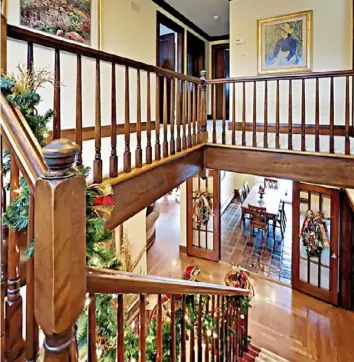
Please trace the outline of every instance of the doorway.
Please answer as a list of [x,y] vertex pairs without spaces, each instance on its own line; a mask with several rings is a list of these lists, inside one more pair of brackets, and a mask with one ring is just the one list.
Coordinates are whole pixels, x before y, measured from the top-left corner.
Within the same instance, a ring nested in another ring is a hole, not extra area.
[[[156,56],[156,65],[162,68],[181,73],[183,73],[184,35],[184,29],[169,18],[158,12],[157,13],[156,41],[157,39],[156,47],[157,51]],[[163,113],[163,107],[164,81],[163,77],[160,77],[159,91],[160,119],[161,120]],[[170,123],[170,115],[171,93],[170,89],[171,85],[171,79],[167,77],[167,122]]]
[[[229,63],[230,59],[229,42],[224,44],[218,44],[212,46],[212,79],[221,78],[229,78],[230,74]],[[224,85],[220,84],[215,85],[216,97],[216,119],[223,119],[223,109]],[[229,119],[229,102],[230,84],[227,83],[225,86],[225,92],[226,114],[226,118]]]
[[187,31],[187,74],[196,77],[200,78],[200,72],[205,69],[205,42],[196,36],[191,33]]

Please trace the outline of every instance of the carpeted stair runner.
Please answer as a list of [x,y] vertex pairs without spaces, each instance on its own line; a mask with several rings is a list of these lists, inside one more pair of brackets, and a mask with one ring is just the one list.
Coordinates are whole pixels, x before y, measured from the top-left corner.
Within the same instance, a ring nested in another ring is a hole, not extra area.
[[240,362],[289,362],[288,360],[276,355],[276,354],[265,349],[259,348],[253,345],[248,346],[248,350],[244,355],[242,359],[240,359]]

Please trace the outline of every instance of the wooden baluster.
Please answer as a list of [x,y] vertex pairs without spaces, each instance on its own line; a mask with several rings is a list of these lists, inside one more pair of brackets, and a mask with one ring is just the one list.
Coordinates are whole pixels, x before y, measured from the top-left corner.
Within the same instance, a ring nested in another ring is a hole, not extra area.
[[124,362],[124,299],[122,294],[118,294],[117,317],[117,347],[116,354],[117,362]]
[[60,138],[61,128],[61,113],[60,100],[61,96],[60,79],[61,79],[60,74],[60,53],[59,49],[55,49],[54,68],[54,104],[53,108],[54,112],[53,123],[53,140],[58,139]]
[[200,113],[201,95],[201,91],[200,84],[197,88],[197,108],[196,112],[197,116],[197,143],[198,145],[201,141],[201,130],[200,117]]
[[137,69],[137,146],[135,158],[135,164],[137,168],[143,167],[142,166],[142,158],[141,137],[141,88],[140,75],[140,71],[141,70]]
[[147,137],[146,158],[146,163],[151,165],[152,161],[152,156],[151,135],[151,93],[150,76],[150,72],[147,72]]
[[109,176],[113,178],[113,177],[117,177],[118,173],[118,167],[117,144],[117,126],[116,103],[116,68],[115,63],[112,63],[111,78],[111,91],[112,95],[111,102],[111,148],[110,163]]
[[176,318],[175,301],[176,303],[175,295],[172,295],[171,298],[171,319],[170,328],[171,342],[170,361],[172,362],[176,362]]
[[97,348],[96,333],[97,326],[96,325],[96,299],[95,294],[89,294],[88,316],[88,361],[93,362],[97,362],[97,358],[96,349]]
[[201,114],[200,119],[200,126],[201,132],[200,141],[205,144],[208,140],[207,128],[206,101],[206,72],[207,71],[203,70],[200,73],[200,88],[201,92],[200,101],[200,110]]
[[193,119],[193,145],[196,145],[197,143],[197,89],[198,89],[196,84],[194,82],[193,85],[193,95],[192,99],[193,105],[192,115]]
[[349,155],[350,153],[350,136],[349,132],[350,112],[350,90],[349,86],[350,86],[349,78],[347,75],[346,80],[346,86],[345,105],[345,154]]
[[245,146],[246,144],[246,84],[247,83],[243,82],[243,101],[242,118],[242,146]]
[[302,105],[301,110],[302,108],[301,117],[301,151],[306,151],[306,81],[304,77],[302,80],[302,99],[301,103]]
[[252,133],[253,131],[252,140],[252,145],[253,147],[257,147],[257,126],[256,121],[257,123],[257,86],[256,82],[253,82],[253,120]]
[[186,86],[186,82],[182,80],[182,148],[183,150],[187,149],[187,145],[186,128],[186,92],[187,94]]
[[167,92],[168,94],[167,85],[167,77],[163,77],[164,81],[163,94],[164,101],[163,99],[163,157],[168,157],[168,129],[167,131],[168,123],[168,99]]
[[155,160],[160,160],[161,158],[160,134],[160,77],[157,73],[156,76],[156,96],[155,94],[156,100],[156,108],[155,113],[156,111],[155,131],[155,136],[156,140],[155,147]]
[[202,351],[202,315],[203,311],[202,304],[202,295],[199,295],[198,313],[197,332],[197,340],[198,358],[198,362],[202,362],[203,358]]
[[[208,330],[204,330],[204,339],[205,343],[204,358],[204,362],[209,362],[209,341]],[[205,315],[209,315],[209,296],[206,296],[205,299],[206,306],[205,307]]]
[[237,337],[237,357],[242,357],[243,353],[242,355],[241,335],[241,326],[240,311],[238,308],[236,313],[237,331],[236,330]]
[[280,85],[279,78],[276,82],[276,149],[279,149],[280,147]]
[[[228,334],[228,360],[231,361],[232,359],[233,341],[233,336],[229,331]],[[232,320],[232,316],[233,308],[232,302],[229,297],[228,320],[228,329],[231,330],[233,326]]]
[[157,351],[156,358],[156,362],[162,362],[163,358],[162,336],[162,301],[161,294],[159,294],[158,297],[158,303],[157,322],[157,327],[156,346],[156,353]]
[[232,115],[232,145],[236,145],[236,83],[233,83],[233,93],[232,91],[233,97]]
[[330,130],[329,143],[329,147],[330,153],[334,153],[334,108],[334,80],[333,75],[330,79]]
[[124,172],[130,172],[131,170],[131,162],[130,141],[130,99],[129,78],[129,68],[127,65],[125,68],[125,141],[124,162]]
[[176,117],[177,133],[176,144],[177,152],[180,152],[181,150],[181,138],[180,134],[181,120],[181,82],[178,78],[177,80],[177,86],[176,105]]
[[244,345],[245,351],[248,351],[248,313],[247,313],[243,316],[244,318]]
[[75,141],[77,145],[78,145],[80,149],[77,156],[77,161],[76,163],[78,167],[82,166],[82,132],[83,134],[82,127],[82,64],[81,55],[77,55],[77,69],[76,92],[76,120]]
[[187,116],[188,126],[188,130],[187,147],[189,148],[193,146],[192,137],[192,105],[191,103],[192,99],[191,88],[192,84],[189,82],[187,82],[187,97],[188,95],[187,102]]
[[140,323],[139,334],[139,362],[145,362],[146,360],[146,323],[145,306],[146,302],[145,295],[141,294],[140,297],[140,306],[139,308],[140,312],[139,319]]
[[319,115],[320,117],[319,110],[319,78],[316,78],[316,86],[315,105],[315,152],[319,152],[320,150],[320,145],[319,126]]
[[292,112],[292,81],[290,78],[289,83],[289,91],[288,114],[288,150],[292,150],[293,149],[292,140],[292,119],[293,121]]
[[219,349],[220,357],[220,361],[223,362],[224,362],[224,356],[225,358],[224,351],[224,316],[225,302],[225,298],[223,297],[221,297],[221,302],[220,321],[220,330],[219,334],[220,342],[220,351]]
[[[213,330],[211,336],[211,362],[215,362],[215,341],[214,334],[217,331]],[[213,317],[214,318],[216,317],[215,306],[215,295],[213,295],[211,305],[212,303],[211,310],[211,314]]]
[[[191,330],[190,331],[190,362],[195,362],[195,324],[194,326],[195,321],[191,321],[193,325]],[[194,310],[195,304],[194,300],[194,296],[191,296],[191,306],[192,310]]]
[[[20,276],[19,272],[20,268],[20,257],[19,248],[17,244],[18,236],[18,232],[12,229],[9,229],[8,244],[8,272],[7,291],[5,327],[5,358],[9,361],[15,361],[22,356],[23,358],[24,348],[24,342],[22,338],[22,304],[23,304],[20,292]],[[15,157],[12,153],[11,157],[10,176],[10,202],[13,202],[17,196],[17,191],[19,188],[19,169],[15,161]]]
[[96,61],[96,86],[95,109],[95,157],[93,171],[93,177],[94,183],[102,183],[102,170],[101,147],[101,102],[100,79],[100,62],[98,58]]
[[220,360],[220,297],[218,294],[216,302],[217,303],[216,308],[216,332],[217,336],[216,343],[216,362],[219,362]]
[[237,301],[233,300],[233,315],[232,313],[233,319],[233,327],[234,331],[233,340],[233,362],[237,362],[237,311],[236,302]]
[[[55,140],[42,149],[43,155],[49,169],[47,176],[37,181],[34,195],[35,199],[34,231],[36,247],[34,264],[35,286],[35,317],[45,336],[44,346],[45,350],[44,362],[64,361],[68,362],[75,332],[73,325],[82,311],[85,302],[86,286],[86,264],[85,260],[86,250],[85,234],[86,226],[85,214],[86,200],[86,184],[83,176],[70,175],[66,171],[72,167],[79,147],[68,140]],[[53,154],[58,156],[53,159]],[[54,174],[56,179],[51,178]],[[46,313],[42,311],[51,311]]]
[[265,83],[265,87],[264,92],[265,92],[264,101],[264,139],[263,143],[264,143],[263,147],[266,148],[268,148],[268,82],[266,79]]
[[217,143],[216,124],[216,84],[213,84],[212,87],[212,114],[213,120],[212,137],[212,141],[213,143]]
[[[4,243],[5,238],[2,220],[2,216],[0,219],[0,241],[1,239],[0,248],[0,253],[1,257],[0,264],[1,269],[0,270],[1,283],[0,298],[0,336],[0,361],[3,362],[5,361],[5,310],[4,312],[6,289],[6,270],[7,272],[6,263],[6,254]],[[5,194],[3,186],[4,184],[3,176],[4,178],[3,169],[3,145],[2,132],[2,128],[0,125],[0,155],[1,153],[0,162],[0,212],[1,216],[4,213],[6,206]]]
[[[34,257],[30,257],[26,262],[26,361],[33,361],[37,359],[39,348],[39,332],[38,325],[35,319],[34,312]],[[28,222],[27,237],[27,249],[34,238],[34,199],[33,194],[31,191],[29,198]]]
[[228,322],[229,304],[229,298],[227,297],[225,297],[225,309],[223,315],[224,334],[225,356],[226,359],[228,360],[229,339],[228,338]]
[[171,78],[170,101],[170,154],[173,155],[175,154],[175,138],[174,140],[175,134],[174,135],[175,130],[175,87],[174,78]]
[[182,303],[182,309],[181,328],[181,362],[185,362],[186,360],[186,316],[186,296],[183,296]]
[[222,117],[222,144],[226,144],[226,84],[224,84],[222,85],[223,89],[223,100]]

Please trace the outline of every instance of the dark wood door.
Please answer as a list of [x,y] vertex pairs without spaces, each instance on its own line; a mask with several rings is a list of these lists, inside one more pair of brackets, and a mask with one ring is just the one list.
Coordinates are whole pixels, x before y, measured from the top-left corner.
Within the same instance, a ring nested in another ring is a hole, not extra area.
[[[219,170],[209,170],[206,178],[204,180],[202,177],[198,176],[192,178],[187,181],[187,253],[188,255],[215,261],[220,261],[220,193]],[[202,226],[198,228],[196,223],[193,219],[193,195],[196,190],[207,191],[213,195],[213,216],[211,217],[207,226]]]
[[[214,79],[219,78],[229,78],[229,43],[225,44],[215,45],[212,48],[212,76]],[[216,92],[216,119],[223,119],[223,102],[225,102],[226,118],[229,119],[229,84],[223,85],[220,84],[215,86]]]
[[205,42],[199,38],[187,31],[187,71],[188,75],[194,76],[196,77],[200,77],[200,73],[205,67]]
[[[294,183],[293,193],[293,239],[292,262],[292,282],[293,288],[310,295],[335,305],[338,305],[338,293],[339,237],[339,191],[334,189],[313,185],[298,183]],[[320,256],[313,256],[309,257],[301,237],[301,230],[305,218],[305,214],[309,209],[315,212],[322,211],[324,215],[326,225],[329,244],[329,248],[324,248]]]

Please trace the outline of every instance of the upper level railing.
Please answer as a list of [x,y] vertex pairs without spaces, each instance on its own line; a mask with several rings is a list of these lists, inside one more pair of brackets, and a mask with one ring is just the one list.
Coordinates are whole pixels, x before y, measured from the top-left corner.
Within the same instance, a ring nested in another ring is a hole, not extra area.
[[[250,295],[248,290],[212,284],[180,280],[98,269],[89,268],[87,274],[87,286],[89,294],[88,311],[88,355],[90,361],[97,361],[97,349],[100,345],[97,334],[102,326],[97,324],[96,305],[96,293],[111,294],[110,307],[113,303],[116,314],[110,317],[116,321],[116,344],[111,347],[118,362],[135,360],[146,361],[148,352],[149,359],[158,362],[165,361],[168,355],[171,362],[178,361],[233,361],[242,356],[247,347],[247,316],[241,308],[241,302],[236,298]],[[139,305],[139,315],[137,321],[127,326],[124,314],[125,306],[124,297],[128,294],[138,295]],[[132,343],[127,341],[128,330],[137,331],[136,348],[132,354]],[[156,317],[156,329],[148,324]],[[104,351],[106,356],[110,355],[108,351]],[[155,353],[151,357],[151,348]]]
[[[212,121],[209,128],[209,141],[213,143],[245,146],[259,148],[268,148],[350,155],[354,153],[354,146],[350,139],[354,136],[353,105],[353,70],[321,72],[275,76],[258,76],[208,80],[207,85],[212,88]],[[222,113],[221,126],[217,123],[217,104],[222,105]],[[230,105],[229,112],[231,116],[227,117],[227,104],[228,100]]]
[[[37,67],[37,55],[42,53],[48,62],[38,61],[54,70],[54,89],[51,94],[55,111],[52,138],[71,137],[80,148],[77,164],[93,165],[93,182],[101,182],[104,175],[108,175],[113,178],[117,176],[119,171],[130,172],[133,166],[138,168],[192,147],[202,142],[201,124],[205,108],[205,96],[204,87],[199,87],[200,79],[132,60],[15,26],[8,26],[8,38],[16,41],[14,46],[18,46],[17,41],[27,44],[27,66]],[[91,150],[87,153],[83,142],[94,139],[94,146],[90,144]],[[102,153],[110,150],[109,158],[102,157]],[[110,146],[103,140],[110,136]],[[122,161],[118,161],[118,154],[122,154]],[[132,141],[132,132],[137,134]],[[90,121],[94,121],[94,126],[89,125]],[[71,67],[62,66],[64,62]],[[51,90],[45,89],[50,94]]]

